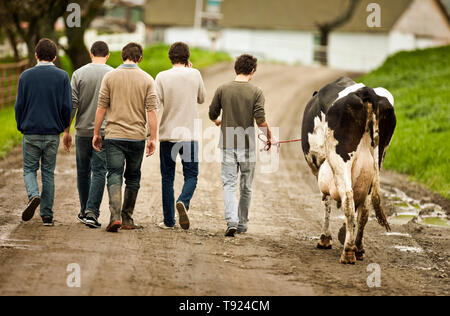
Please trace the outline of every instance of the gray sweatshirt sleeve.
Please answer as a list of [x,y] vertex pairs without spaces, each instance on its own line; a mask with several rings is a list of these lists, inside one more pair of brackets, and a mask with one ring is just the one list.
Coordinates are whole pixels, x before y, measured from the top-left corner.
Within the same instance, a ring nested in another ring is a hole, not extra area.
[[73,107],[71,115],[71,119],[72,121],[75,116],[76,112],[79,107],[79,90],[78,77],[77,72],[74,72],[71,83],[72,91],[72,101]]

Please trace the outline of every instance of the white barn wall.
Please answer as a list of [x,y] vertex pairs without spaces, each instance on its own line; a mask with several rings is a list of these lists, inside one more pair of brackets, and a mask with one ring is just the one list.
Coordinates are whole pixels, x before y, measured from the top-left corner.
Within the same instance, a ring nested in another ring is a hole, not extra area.
[[[227,52],[234,56],[244,53],[250,53],[267,60],[272,60],[281,61],[289,63],[300,63],[309,64],[313,63],[314,39],[312,32],[305,32],[262,30],[230,29],[222,29],[214,49]],[[207,48],[211,48],[211,42],[207,31],[203,29],[172,27],[165,30],[165,43],[170,44],[177,41],[183,41],[192,46]]]
[[410,33],[408,34],[409,33],[395,32],[396,31],[389,33],[389,53],[392,54],[404,50],[412,50],[416,49],[416,42],[415,35]]
[[388,34],[347,33],[331,33],[329,40],[328,55],[329,63],[329,67],[334,68],[356,71],[369,71],[381,65],[390,53],[389,46],[390,42],[390,38]]

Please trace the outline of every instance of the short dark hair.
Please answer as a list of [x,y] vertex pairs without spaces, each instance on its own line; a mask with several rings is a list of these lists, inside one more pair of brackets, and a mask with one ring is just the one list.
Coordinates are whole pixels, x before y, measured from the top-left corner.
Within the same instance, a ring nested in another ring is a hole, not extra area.
[[35,51],[39,60],[42,61],[46,61],[50,62],[54,60],[57,54],[57,47],[55,43],[51,40],[47,38],[44,38],[40,40],[36,46]]
[[190,52],[189,47],[186,43],[181,42],[177,42],[173,44],[172,45],[169,50],[169,59],[171,60],[172,64],[181,64],[188,65],[190,56]]
[[241,74],[248,75],[254,70],[255,72],[257,68],[257,58],[251,55],[247,54],[243,54],[236,59],[235,66],[235,70],[237,75]]
[[143,55],[143,49],[141,45],[133,42],[128,44],[122,49],[122,57],[123,61],[129,60],[134,62],[137,63],[142,59]]
[[101,41],[96,41],[91,47],[90,51],[93,55],[95,57],[106,57],[109,53],[109,48],[107,44],[105,42]]

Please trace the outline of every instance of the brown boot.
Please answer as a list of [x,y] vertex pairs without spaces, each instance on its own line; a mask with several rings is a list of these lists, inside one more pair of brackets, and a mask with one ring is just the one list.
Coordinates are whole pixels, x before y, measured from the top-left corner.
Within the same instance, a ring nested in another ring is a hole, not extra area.
[[127,189],[125,189],[124,203],[123,204],[121,216],[122,216],[122,230],[129,230],[142,229],[143,227],[135,224],[132,216],[133,216],[135,206],[138,193]]
[[113,185],[108,187],[109,201],[110,210],[111,214],[110,223],[106,230],[109,232],[118,232],[122,225],[121,217],[120,215],[122,195],[122,190],[120,185]]

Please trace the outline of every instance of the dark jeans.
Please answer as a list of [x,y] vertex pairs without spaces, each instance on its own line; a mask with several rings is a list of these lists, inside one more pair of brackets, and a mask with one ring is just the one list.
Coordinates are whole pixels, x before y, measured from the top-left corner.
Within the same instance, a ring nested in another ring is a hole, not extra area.
[[[56,158],[60,140],[59,135],[23,135],[23,162],[24,180],[28,197],[30,199],[36,196],[41,196],[40,213],[41,217],[46,216],[53,217],[54,191],[54,172],[56,164]],[[41,167],[42,185],[42,195],[39,194],[39,187],[37,181],[37,172]]]
[[77,173],[77,182],[81,209],[80,213],[84,216],[88,213],[94,213],[98,218],[100,214],[100,207],[103,197],[106,179],[106,165],[105,150],[103,149],[99,152],[95,151],[92,146],[92,141],[93,137],[84,137],[76,136],[76,151]]
[[127,189],[134,192],[138,192],[140,188],[141,168],[145,147],[145,141],[133,141],[111,140],[105,140],[106,157],[107,169],[108,173],[107,177],[108,183],[108,188],[113,185],[117,185],[122,186],[123,182],[123,177],[125,177],[126,190]]
[[184,184],[182,191],[177,201],[183,202],[183,203],[188,211],[190,203],[197,185],[198,171],[198,142],[181,142],[177,143],[169,142],[160,142],[160,164],[162,179],[162,197],[164,217],[164,222],[166,226],[171,227],[175,226],[174,193],[174,185],[176,165],[176,159],[179,153],[180,154],[183,166]]

